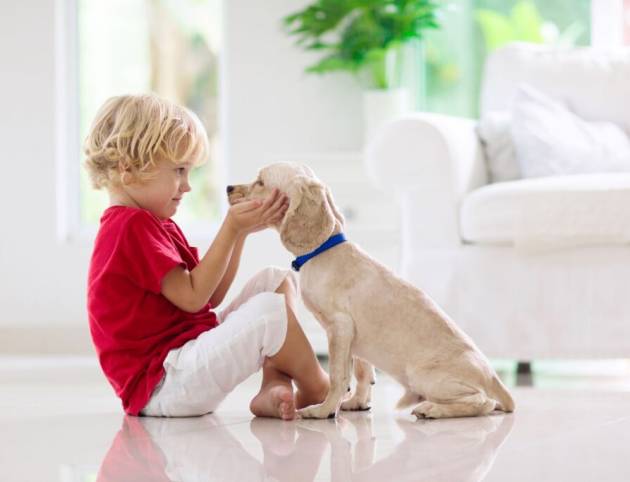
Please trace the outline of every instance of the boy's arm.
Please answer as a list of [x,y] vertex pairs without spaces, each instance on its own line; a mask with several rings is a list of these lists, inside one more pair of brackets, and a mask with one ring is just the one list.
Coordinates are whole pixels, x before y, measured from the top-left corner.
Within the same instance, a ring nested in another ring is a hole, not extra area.
[[[288,198],[275,190],[264,202],[258,201],[248,201],[232,206],[217,235],[206,253],[197,266],[191,272],[179,266],[174,268],[162,278],[161,292],[169,301],[184,311],[195,313],[204,307],[219,287],[225,277],[226,284],[223,288],[226,292],[233,279],[240,260],[242,245],[240,238],[244,238],[248,234],[281,220],[288,206]],[[230,273],[230,268],[234,268],[234,273]]]
[[232,251],[231,257],[224,275],[216,289],[210,298],[210,302],[213,307],[217,307],[222,302],[230,287],[234,279],[239,266],[241,255],[246,237],[245,235],[241,235],[237,240]]
[[214,293],[225,275],[236,244],[240,234],[224,222],[217,235],[206,253],[197,266],[191,272],[179,265],[167,273],[162,280],[161,291],[166,298],[182,310],[193,313],[199,311],[208,301],[212,293]]

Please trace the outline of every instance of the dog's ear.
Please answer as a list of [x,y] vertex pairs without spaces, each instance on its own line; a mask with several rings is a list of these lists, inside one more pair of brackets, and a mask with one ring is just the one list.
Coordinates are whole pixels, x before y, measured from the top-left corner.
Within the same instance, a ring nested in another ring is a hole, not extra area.
[[[345,219],[337,207],[335,203],[331,192],[329,188],[325,186],[326,197],[329,205],[335,217],[339,223],[342,229],[345,227]],[[314,172],[309,166],[305,164],[301,164],[300,167],[306,176],[319,182],[321,181],[317,177]]]
[[345,219],[342,213],[340,212],[335,203],[330,189],[327,187],[325,187],[327,201],[335,217],[341,226],[342,230],[345,226]]
[[301,255],[309,252],[320,246],[332,233],[335,223],[335,218],[327,199],[326,188],[320,183],[303,176],[297,176],[289,189],[289,206],[279,229],[281,241],[286,248],[294,254]]

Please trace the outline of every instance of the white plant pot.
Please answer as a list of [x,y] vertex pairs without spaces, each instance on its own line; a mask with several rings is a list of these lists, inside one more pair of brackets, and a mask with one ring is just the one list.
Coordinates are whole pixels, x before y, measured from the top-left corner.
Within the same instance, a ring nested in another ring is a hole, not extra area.
[[364,144],[367,144],[381,127],[387,122],[403,115],[411,110],[409,90],[402,88],[397,89],[381,90],[368,90],[364,91],[363,99],[364,115]]

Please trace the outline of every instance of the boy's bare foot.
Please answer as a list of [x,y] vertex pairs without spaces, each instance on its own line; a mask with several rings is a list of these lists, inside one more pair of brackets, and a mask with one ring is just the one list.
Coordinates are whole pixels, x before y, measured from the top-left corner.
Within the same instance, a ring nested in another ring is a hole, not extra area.
[[330,386],[329,375],[320,367],[320,373],[310,382],[308,387],[297,386],[298,388],[295,399],[297,408],[300,409],[312,405],[322,403],[325,399],[328,393]]
[[294,396],[292,388],[285,384],[276,384],[261,388],[261,391],[254,397],[250,403],[250,410],[254,415],[262,417],[270,417],[279,418],[285,420],[293,420],[296,416],[296,409]]

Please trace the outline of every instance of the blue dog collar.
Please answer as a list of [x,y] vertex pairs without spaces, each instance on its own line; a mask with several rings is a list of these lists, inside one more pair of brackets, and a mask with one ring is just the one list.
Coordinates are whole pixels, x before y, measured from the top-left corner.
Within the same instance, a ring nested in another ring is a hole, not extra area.
[[302,265],[303,265],[312,258],[325,251],[343,242],[347,241],[343,233],[338,233],[340,234],[333,235],[320,246],[313,251],[304,255],[299,256],[290,264],[295,271],[299,271]]

